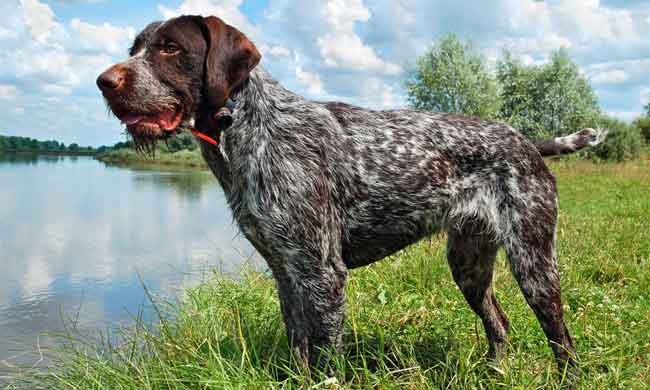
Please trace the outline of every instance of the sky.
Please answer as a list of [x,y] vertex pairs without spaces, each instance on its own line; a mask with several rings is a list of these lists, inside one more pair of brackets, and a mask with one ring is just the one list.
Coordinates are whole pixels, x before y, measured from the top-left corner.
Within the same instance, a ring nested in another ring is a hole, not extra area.
[[311,99],[338,100],[377,109],[406,106],[404,83],[406,72],[441,34],[452,32],[469,41],[494,66],[503,49],[508,49],[527,64],[545,63],[552,51],[564,47],[593,85],[604,111],[628,122],[640,114],[650,95],[650,0],[502,0],[480,1],[424,0],[207,0],[164,1],[90,0],[1,0],[0,5],[0,134],[26,136],[94,146],[109,145],[124,139],[124,131],[116,119],[110,116],[95,84],[96,76],[111,64],[125,59],[133,37],[149,23],[183,14],[216,15],[246,33],[262,52],[262,65],[286,87]]

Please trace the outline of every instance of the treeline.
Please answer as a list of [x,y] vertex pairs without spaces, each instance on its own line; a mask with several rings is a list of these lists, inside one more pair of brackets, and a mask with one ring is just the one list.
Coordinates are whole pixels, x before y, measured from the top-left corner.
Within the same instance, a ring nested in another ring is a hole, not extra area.
[[454,35],[447,35],[435,44],[420,58],[412,69],[405,84],[410,105],[414,108],[445,112],[454,112],[509,123],[529,138],[537,139],[565,135],[586,127],[609,129],[609,135],[604,143],[586,152],[589,156],[603,159],[620,160],[636,157],[644,141],[650,143],[650,103],[645,107],[646,113],[630,124],[605,114],[598,103],[597,97],[588,79],[582,75],[577,64],[571,59],[566,51],[561,49],[553,53],[547,62],[539,64],[525,64],[505,50],[494,67],[488,66],[486,60],[473,49],[470,44],[463,42]]
[[[198,152],[198,145],[194,138],[191,134],[185,132],[181,132],[166,141],[161,141],[156,144],[156,153],[173,153],[184,150]],[[134,146],[132,141],[127,138],[127,140],[119,142],[109,147],[103,146],[97,149],[100,154],[114,152],[123,149],[133,149]]]
[[[42,141],[28,137],[12,136],[6,136],[0,135],[0,152],[20,152],[53,153],[86,154],[96,154],[101,155],[106,154],[124,149],[133,149],[133,144],[131,140],[122,141],[110,146],[102,146],[95,148],[88,146],[81,146],[76,143],[67,144],[54,140]],[[157,152],[162,153],[172,153],[183,150],[197,153],[198,145],[192,136],[186,133],[181,133],[165,142],[159,142],[157,148]]]
[[61,142],[53,140],[41,141],[29,137],[9,136],[0,135],[0,151],[19,152],[36,152],[59,153],[82,154],[92,154],[97,152],[97,149],[88,146],[84,147],[74,143],[67,145]]

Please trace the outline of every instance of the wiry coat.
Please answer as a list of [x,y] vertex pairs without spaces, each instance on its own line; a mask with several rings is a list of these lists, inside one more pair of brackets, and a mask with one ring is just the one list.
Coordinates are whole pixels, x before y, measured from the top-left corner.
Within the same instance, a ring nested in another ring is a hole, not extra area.
[[193,119],[199,131],[214,130],[215,110],[222,110],[229,97],[235,100],[232,126],[218,135],[218,147],[199,139],[204,158],[221,183],[238,226],[267,261],[276,281],[289,340],[302,361],[317,364],[321,350],[340,347],[344,315],[344,293],[348,269],[371,263],[440,230],[448,231],[448,259],[454,278],[472,309],[482,318],[490,346],[490,357],[500,357],[507,339],[508,321],[492,290],[493,267],[498,247],[504,246],[513,273],[543,329],[560,364],[574,366],[574,346],[564,323],[554,245],[557,208],[556,183],[541,156],[566,153],[600,142],[604,134],[589,128],[566,137],[531,143],[508,125],[458,115],[407,110],[372,111],[340,103],[311,102],[283,88],[258,65],[260,53],[246,36],[216,17],[183,16],[161,23],[153,23],[136,37],[129,60],[111,67],[99,76],[97,83],[112,110],[139,144],[151,149],[155,142],[190,126]]
[[203,155],[224,188],[230,206],[242,231],[268,262],[277,281],[287,328],[300,354],[314,358],[314,348],[340,344],[346,270],[376,261],[443,228],[449,232],[448,254],[454,277],[472,307],[483,318],[493,356],[502,352],[509,323],[491,291],[492,268],[499,243],[505,246],[514,274],[541,323],[560,361],[566,361],[574,348],[562,319],[559,284],[554,255],[554,243],[557,208],[555,181],[535,146],[508,125],[458,115],[407,110],[372,111],[340,103],[314,103],[287,91],[258,66],[242,89],[233,95],[236,102],[233,125],[220,135],[219,149],[202,142]]

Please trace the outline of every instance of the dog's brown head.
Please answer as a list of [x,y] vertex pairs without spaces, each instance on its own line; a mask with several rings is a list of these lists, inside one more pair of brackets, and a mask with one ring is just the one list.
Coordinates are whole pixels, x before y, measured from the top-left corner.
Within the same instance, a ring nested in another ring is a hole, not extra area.
[[224,106],[231,92],[241,84],[258,63],[261,57],[254,44],[241,32],[216,17],[182,16],[163,22],[155,22],[146,27],[136,38],[130,50],[130,59],[112,66],[98,77],[97,83],[112,112],[124,123],[139,148],[151,149],[159,139],[165,139],[188,127],[190,119],[203,112],[212,112]]

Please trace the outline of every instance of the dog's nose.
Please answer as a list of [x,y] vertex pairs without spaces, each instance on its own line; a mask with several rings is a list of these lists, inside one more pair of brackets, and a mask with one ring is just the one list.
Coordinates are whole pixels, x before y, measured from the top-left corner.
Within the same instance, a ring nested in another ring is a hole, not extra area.
[[97,79],[97,84],[100,89],[104,92],[117,90],[121,88],[124,84],[126,73],[125,69],[119,65],[114,65],[102,73]]

